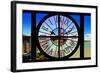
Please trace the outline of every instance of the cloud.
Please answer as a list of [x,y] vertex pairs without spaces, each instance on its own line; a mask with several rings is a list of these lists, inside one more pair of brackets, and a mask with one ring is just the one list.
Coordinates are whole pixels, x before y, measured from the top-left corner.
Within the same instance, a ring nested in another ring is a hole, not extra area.
[[85,34],[84,35],[84,39],[87,40],[91,40],[91,34],[89,33]]

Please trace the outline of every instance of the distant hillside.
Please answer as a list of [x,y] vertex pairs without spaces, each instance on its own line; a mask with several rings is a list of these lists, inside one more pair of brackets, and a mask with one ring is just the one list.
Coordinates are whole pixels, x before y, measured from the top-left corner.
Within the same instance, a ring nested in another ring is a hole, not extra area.
[[22,36],[29,37],[30,37],[32,36],[26,35],[23,34]]
[[89,40],[83,40],[86,42],[92,42]]
[[29,41],[31,38],[31,36],[27,36],[23,35],[23,41],[26,41],[24,40]]

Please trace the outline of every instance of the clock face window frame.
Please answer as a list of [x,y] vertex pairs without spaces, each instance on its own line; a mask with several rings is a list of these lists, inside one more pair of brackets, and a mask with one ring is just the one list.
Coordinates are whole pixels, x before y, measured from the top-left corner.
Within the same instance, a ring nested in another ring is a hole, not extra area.
[[[38,44],[40,45],[38,45],[42,53],[43,51],[47,57],[58,59],[67,58],[74,54],[75,51],[77,51],[77,49],[79,46],[79,38],[78,38],[79,36],[76,36],[76,34],[71,35],[67,35],[68,33],[69,32],[74,30],[73,29],[77,29],[75,30],[74,31],[75,32],[76,30],[77,35],[79,34],[79,27],[78,25],[73,18],[67,15],[67,12],[66,15],[62,14],[61,13],[57,15],[56,13],[52,14],[54,13],[50,14],[45,17],[43,17],[45,18],[41,20],[39,24],[39,27],[37,27],[38,37],[41,38],[45,38],[43,39],[49,38],[50,40],[49,42],[53,43],[51,44],[52,45],[46,44],[50,46],[49,47],[46,46],[44,48],[41,46],[40,47],[41,43],[39,42]],[[69,43],[68,42],[72,43],[72,40],[74,44],[75,42],[74,48],[70,48],[68,47],[72,47],[72,45],[68,46]],[[50,47],[51,50],[47,54],[48,51],[47,51],[49,48]],[[72,39],[75,39],[75,37],[77,42],[75,43],[76,42]],[[46,47],[47,47],[46,50],[42,50],[45,48]],[[45,30],[45,32],[41,32],[43,31]],[[54,50],[56,47],[56,51]],[[43,33],[44,35],[41,34]],[[44,46],[43,43],[42,45]],[[58,56],[57,54],[58,51]],[[56,21],[55,19],[56,17]],[[48,33],[45,33],[46,32]],[[63,45],[60,45],[61,44]],[[52,47],[53,46],[55,47]],[[51,51],[53,51],[51,52],[50,52]]]
[[[92,58],[90,57],[85,57],[84,54],[84,17],[87,16],[92,16],[88,13],[83,13],[67,12],[62,12],[48,11],[50,12],[46,11],[37,11],[27,10],[23,10],[23,14],[24,12],[28,13],[27,12],[31,13],[31,40],[30,38],[31,42],[31,53],[29,58],[31,58],[28,61],[23,59],[23,61],[24,63],[29,62],[37,62],[54,61],[58,61],[75,60],[87,60]],[[64,26],[66,26],[64,23],[62,27],[62,22],[63,24],[62,20],[65,19],[66,21],[69,20],[69,24],[67,25],[69,29],[65,31],[66,27]],[[45,58],[44,59],[40,59],[40,61],[37,57],[37,53],[39,53],[39,52],[43,55],[41,56]],[[74,37],[73,34],[69,35],[66,35],[67,32],[71,32],[69,31],[75,31],[76,33],[76,34]],[[79,57],[71,57],[78,51],[81,53],[77,56]],[[74,16],[79,16],[79,22],[76,21],[73,17]],[[55,20],[54,16],[57,16],[58,20]],[[67,45],[71,45],[70,44],[74,45],[74,47],[70,46]],[[39,16],[37,15],[43,15],[43,17]],[[64,34],[60,33],[63,31]],[[59,21],[56,23],[55,22],[55,21]],[[49,44],[47,43],[51,43],[51,45]],[[56,26],[58,28],[55,28]],[[55,25],[56,24],[57,24],[57,26]],[[42,34],[43,32],[43,36]],[[66,43],[66,47],[65,45]],[[63,17],[65,18],[62,18]],[[50,30],[51,29],[53,30]],[[73,30],[74,29],[76,30]],[[45,42],[46,41],[48,42]],[[74,41],[76,42],[73,42]],[[60,45],[61,44],[63,45]]]

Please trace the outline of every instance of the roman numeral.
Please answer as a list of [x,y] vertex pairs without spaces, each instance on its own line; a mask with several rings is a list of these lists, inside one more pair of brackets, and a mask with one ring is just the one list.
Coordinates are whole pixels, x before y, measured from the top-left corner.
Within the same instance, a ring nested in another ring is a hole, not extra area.
[[70,21],[70,20],[66,18],[65,23],[64,21],[65,25],[69,26],[68,25]]
[[65,51],[64,50],[60,50],[60,57],[66,56],[65,55]]
[[46,31],[48,31],[48,28],[44,26],[42,26],[42,30],[43,29]]
[[71,52],[72,51],[72,47],[71,46],[67,46],[65,49],[65,50],[67,54]]
[[51,39],[46,39],[42,41],[39,43],[43,43],[49,41]]
[[[68,24],[70,22],[70,24],[68,25],[67,23],[67,28],[66,26],[65,30],[68,29],[69,26],[71,26],[72,22],[73,21],[69,21]],[[66,25],[66,24],[65,23],[65,25]]]
[[47,48],[49,46],[48,43],[49,42],[46,42],[43,44],[42,45],[43,48]]
[[53,24],[49,18],[49,22],[53,25]]
[[54,19],[56,28],[57,28],[58,18],[57,16],[54,16]]
[[52,55],[53,50],[51,50],[53,49],[49,50],[46,52],[50,55]]
[[45,22],[46,25],[52,30],[53,30],[49,24]]
[[75,42],[71,40],[70,44],[72,48],[75,46]]
[[44,49],[46,53],[47,52],[48,52],[51,47],[53,44],[49,45],[51,46],[47,45],[49,46]]

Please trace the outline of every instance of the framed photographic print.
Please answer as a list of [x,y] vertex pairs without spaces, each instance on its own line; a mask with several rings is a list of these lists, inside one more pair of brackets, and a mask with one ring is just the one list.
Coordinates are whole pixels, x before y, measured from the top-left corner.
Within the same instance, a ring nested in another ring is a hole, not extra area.
[[97,6],[76,5],[62,4],[48,3],[30,2],[12,1],[11,4],[11,70],[12,72],[29,71],[47,70],[60,69],[77,68],[92,67],[96,67],[97,65]]

